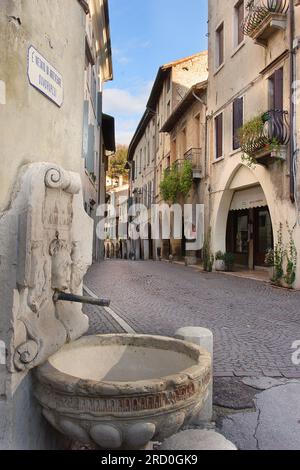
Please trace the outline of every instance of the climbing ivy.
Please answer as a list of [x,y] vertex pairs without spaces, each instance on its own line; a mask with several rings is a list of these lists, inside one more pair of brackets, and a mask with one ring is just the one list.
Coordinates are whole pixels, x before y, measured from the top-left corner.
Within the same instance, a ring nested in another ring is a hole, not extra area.
[[181,166],[175,163],[171,167],[171,168],[165,171],[164,178],[160,184],[160,189],[162,197],[166,202],[173,203],[181,196],[186,198],[190,191],[192,187],[193,181],[193,176],[192,165],[190,161],[185,160]]

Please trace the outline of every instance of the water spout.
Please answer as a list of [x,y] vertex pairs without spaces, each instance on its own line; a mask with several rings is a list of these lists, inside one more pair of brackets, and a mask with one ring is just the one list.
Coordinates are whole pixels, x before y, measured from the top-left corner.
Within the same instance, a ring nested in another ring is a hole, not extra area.
[[95,305],[105,307],[109,307],[110,303],[110,299],[99,299],[91,297],[85,296],[74,295],[74,294],[62,292],[57,291],[54,295],[53,297],[53,301],[56,302],[60,301],[73,302],[78,303]]

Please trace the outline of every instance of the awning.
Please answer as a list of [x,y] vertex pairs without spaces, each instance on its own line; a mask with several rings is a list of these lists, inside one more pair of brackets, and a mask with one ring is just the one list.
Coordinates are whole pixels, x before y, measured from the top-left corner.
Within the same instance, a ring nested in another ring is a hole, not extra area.
[[115,121],[113,117],[106,114],[102,114],[102,130],[104,142],[105,149],[108,151],[114,152],[116,151],[115,134]]
[[261,186],[258,186],[235,192],[232,201],[231,205],[230,210],[239,210],[248,209],[267,206],[268,204]]

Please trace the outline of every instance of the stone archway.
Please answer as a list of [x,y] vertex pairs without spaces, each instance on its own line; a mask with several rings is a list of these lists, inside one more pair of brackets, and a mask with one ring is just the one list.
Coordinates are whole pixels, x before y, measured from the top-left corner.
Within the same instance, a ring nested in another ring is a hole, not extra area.
[[226,252],[226,233],[228,216],[234,192],[256,186],[260,186],[265,196],[270,213],[273,227],[273,232],[276,231],[278,216],[276,218],[276,195],[274,192],[274,188],[271,182],[269,173],[265,168],[258,165],[254,168],[250,168],[240,162],[226,166],[228,170],[224,172],[221,180],[218,185],[220,189],[215,192],[212,204],[211,220],[212,236],[212,249],[214,253],[219,250]]

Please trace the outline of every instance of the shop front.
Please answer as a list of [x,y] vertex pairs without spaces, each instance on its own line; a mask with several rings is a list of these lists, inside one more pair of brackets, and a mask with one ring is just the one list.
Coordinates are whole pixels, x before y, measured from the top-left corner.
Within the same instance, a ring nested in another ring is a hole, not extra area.
[[268,249],[273,248],[273,231],[271,217],[265,196],[261,186],[256,186],[242,190],[239,190],[234,193],[229,212],[227,221],[226,250],[235,254],[235,265],[238,267],[252,269],[265,267],[265,256]]

